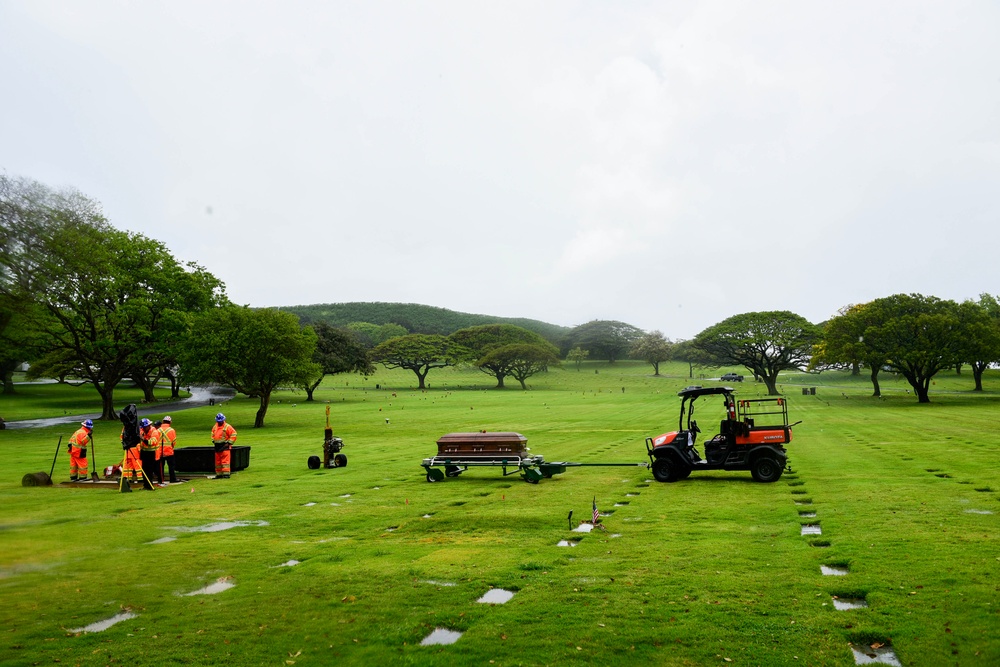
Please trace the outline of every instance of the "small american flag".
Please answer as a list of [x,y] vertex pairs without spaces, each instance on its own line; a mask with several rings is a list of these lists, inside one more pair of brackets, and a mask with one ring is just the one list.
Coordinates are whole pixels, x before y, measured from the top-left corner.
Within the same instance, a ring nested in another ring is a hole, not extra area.
[[599,522],[600,515],[596,503],[596,497],[595,495],[593,502],[592,520],[595,525]]

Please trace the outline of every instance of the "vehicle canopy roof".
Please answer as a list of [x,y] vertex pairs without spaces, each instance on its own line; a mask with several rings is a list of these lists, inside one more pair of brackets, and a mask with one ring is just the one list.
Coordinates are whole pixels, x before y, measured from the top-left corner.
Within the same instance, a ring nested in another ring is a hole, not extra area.
[[695,398],[706,395],[733,394],[735,390],[733,388],[724,386],[716,387],[690,386],[678,392],[678,396],[685,398]]

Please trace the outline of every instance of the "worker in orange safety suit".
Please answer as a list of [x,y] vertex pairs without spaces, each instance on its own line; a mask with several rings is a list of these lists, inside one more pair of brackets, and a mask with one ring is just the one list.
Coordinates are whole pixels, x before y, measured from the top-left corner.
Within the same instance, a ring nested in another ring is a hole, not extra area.
[[148,478],[144,473],[141,461],[141,442],[130,448],[124,448],[125,432],[123,428],[121,436],[123,443],[124,455],[121,472],[123,481],[126,483],[133,481],[141,481],[146,489],[152,489],[151,483]]
[[70,467],[71,481],[84,480],[88,478],[88,471],[87,448],[92,441],[93,420],[87,419],[81,423],[81,427],[70,437],[68,444],[68,449],[70,456]]
[[164,465],[169,469],[169,483],[177,483],[177,479],[174,464],[174,449],[176,445],[177,436],[175,431],[172,426],[172,418],[168,415],[163,418],[160,430],[161,435],[160,442],[161,447],[160,476],[162,480]]
[[141,465],[145,473],[146,481],[144,488],[152,489],[150,478],[156,475],[160,485],[162,485],[162,476],[159,469],[160,432],[149,419],[143,418],[140,423],[140,434],[141,440],[139,445]]
[[224,413],[217,413],[216,418],[216,424],[212,430],[212,440],[215,451],[215,458],[216,478],[227,479],[231,477],[231,448],[237,437],[237,431],[226,422]]

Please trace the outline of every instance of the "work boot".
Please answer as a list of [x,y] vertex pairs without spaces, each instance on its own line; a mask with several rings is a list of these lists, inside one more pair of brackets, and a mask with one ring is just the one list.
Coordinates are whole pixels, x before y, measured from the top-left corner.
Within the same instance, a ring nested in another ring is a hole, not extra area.
[[225,479],[230,479],[230,474],[222,474],[224,475],[219,475],[218,478]]
[[75,475],[72,475],[70,479],[71,482],[76,482],[78,479],[79,478]]

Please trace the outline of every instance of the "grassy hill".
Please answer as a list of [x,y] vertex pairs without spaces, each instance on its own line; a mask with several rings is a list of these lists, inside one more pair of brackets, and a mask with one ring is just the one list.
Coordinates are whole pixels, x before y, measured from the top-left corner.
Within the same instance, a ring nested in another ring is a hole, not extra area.
[[508,318],[477,314],[464,313],[443,308],[417,304],[374,302],[355,302],[349,303],[302,305],[282,307],[280,309],[297,315],[303,324],[325,321],[333,325],[341,326],[354,322],[368,322],[379,325],[394,323],[402,326],[412,333],[448,335],[462,328],[484,324],[503,323],[516,325],[537,333],[558,346],[562,338],[570,329],[565,327],[527,318]]

